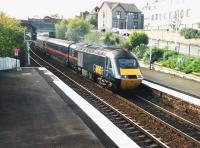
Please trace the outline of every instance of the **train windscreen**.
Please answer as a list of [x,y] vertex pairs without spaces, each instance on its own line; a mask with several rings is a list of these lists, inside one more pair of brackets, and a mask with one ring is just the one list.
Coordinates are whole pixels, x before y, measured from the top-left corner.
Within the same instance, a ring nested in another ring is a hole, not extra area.
[[138,64],[136,60],[137,59],[130,58],[132,59],[126,59],[128,58],[124,59],[126,58],[120,58],[119,60],[118,58],[118,63],[120,68],[138,68]]

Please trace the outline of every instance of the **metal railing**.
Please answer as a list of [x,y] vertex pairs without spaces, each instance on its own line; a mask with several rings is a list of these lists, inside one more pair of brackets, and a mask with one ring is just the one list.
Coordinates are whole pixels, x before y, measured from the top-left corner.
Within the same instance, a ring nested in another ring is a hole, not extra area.
[[200,57],[200,47],[199,45],[189,44],[182,43],[178,42],[170,41],[163,40],[151,39],[149,43],[149,46],[155,46],[159,48],[164,48],[166,47],[172,50],[176,50],[178,53],[190,56]]

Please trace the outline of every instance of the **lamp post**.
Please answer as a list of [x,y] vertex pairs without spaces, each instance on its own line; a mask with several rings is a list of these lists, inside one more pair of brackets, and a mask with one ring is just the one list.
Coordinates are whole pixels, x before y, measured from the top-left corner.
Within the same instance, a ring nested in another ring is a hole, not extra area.
[[[151,67],[152,53],[152,47],[150,45],[150,49],[149,62],[149,68],[151,71]],[[151,36],[150,40],[151,44],[153,44],[153,40]],[[150,30],[151,30],[151,34],[152,33],[152,29],[153,31],[152,26]],[[150,27],[150,24],[149,25]]]
[[126,16],[126,34],[128,31],[128,13]]

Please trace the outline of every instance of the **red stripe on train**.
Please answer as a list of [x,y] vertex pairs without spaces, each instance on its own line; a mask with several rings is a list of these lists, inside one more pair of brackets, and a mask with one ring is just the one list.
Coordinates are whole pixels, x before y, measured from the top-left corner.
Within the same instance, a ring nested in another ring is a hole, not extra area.
[[67,57],[74,60],[78,61],[79,59],[75,57],[69,55],[57,50],[52,48],[43,46],[38,46],[41,48],[45,48],[53,52],[61,55],[65,57]]

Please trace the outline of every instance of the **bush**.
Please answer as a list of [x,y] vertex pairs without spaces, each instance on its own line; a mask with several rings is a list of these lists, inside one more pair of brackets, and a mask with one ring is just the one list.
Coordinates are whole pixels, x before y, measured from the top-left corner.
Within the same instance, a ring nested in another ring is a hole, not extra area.
[[163,55],[163,60],[168,60],[170,56],[171,57],[176,57],[178,54],[178,52],[171,50],[166,49]]
[[25,51],[24,36],[24,32],[23,28],[15,26],[10,26],[4,25],[0,23],[0,57],[14,57],[14,52],[11,50],[15,48],[20,48],[21,50],[19,54],[19,58],[22,66],[23,65],[24,65],[26,61],[25,60]]
[[184,28],[180,30],[182,31],[180,33],[182,37],[183,35],[186,39],[197,38],[198,36],[198,30],[196,29],[188,28]]
[[166,67],[174,69],[187,73],[199,73],[200,71],[200,58],[193,58],[185,56],[181,56],[175,55],[173,57],[169,57],[169,59],[165,61],[162,61],[161,64]]
[[62,20],[61,22],[55,25],[56,27],[56,38],[63,39],[65,38],[65,35],[67,31],[67,26],[69,23],[69,21],[67,20]]
[[193,60],[191,64],[186,68],[192,71],[190,72],[200,73],[200,58],[197,58]]
[[144,54],[147,50],[148,50],[150,49],[146,46],[147,45],[141,44],[138,46],[134,49],[133,48],[133,53],[135,53],[138,58],[143,58]]
[[148,36],[144,33],[133,32],[129,37],[129,39],[128,39],[132,48],[134,48],[140,45],[141,44],[147,45],[148,43]]
[[122,42],[118,35],[116,35],[111,32],[107,32],[105,35],[105,37],[103,41],[105,45],[110,46],[120,46],[121,42]]
[[[155,61],[159,61],[163,59],[163,54],[164,56],[165,49],[162,49],[160,48],[155,47],[151,49],[151,63],[154,63]],[[150,50],[147,50],[144,55],[144,61],[149,63],[149,62],[150,58],[149,60],[150,56]]]
[[92,44],[98,44],[100,41],[100,34],[97,32],[92,32],[87,34],[86,34],[83,39],[84,42]]
[[71,20],[67,26],[67,29],[66,38],[75,42],[77,42],[81,40],[83,36],[90,32],[90,30],[92,27],[92,26],[88,21],[81,19],[73,19],[75,20]]

